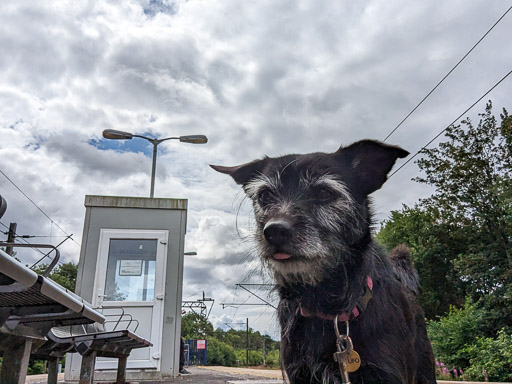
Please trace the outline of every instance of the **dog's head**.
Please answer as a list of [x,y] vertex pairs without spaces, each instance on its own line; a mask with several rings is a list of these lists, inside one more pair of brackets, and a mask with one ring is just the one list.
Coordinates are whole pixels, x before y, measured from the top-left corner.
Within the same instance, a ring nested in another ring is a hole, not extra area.
[[397,158],[402,158],[410,154],[401,148],[370,140],[363,140],[332,153],[293,154],[275,158],[267,158],[234,167],[212,166],[216,171],[231,175],[237,184],[241,184],[248,197],[252,199],[257,226],[256,235],[262,260],[270,267],[278,283],[296,282],[316,284],[329,269],[335,266],[346,257],[350,249],[356,247],[369,233],[370,219],[368,209],[367,196],[382,186]]

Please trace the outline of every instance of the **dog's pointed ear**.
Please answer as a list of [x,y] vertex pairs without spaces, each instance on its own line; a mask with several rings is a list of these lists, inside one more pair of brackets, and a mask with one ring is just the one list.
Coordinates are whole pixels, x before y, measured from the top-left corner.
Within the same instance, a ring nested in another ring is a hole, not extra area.
[[362,194],[368,195],[377,190],[382,186],[387,179],[387,175],[398,158],[403,158],[410,154],[409,152],[399,147],[372,140],[363,140],[346,147],[341,147],[334,155],[353,171],[354,180],[357,184],[358,188]]
[[264,168],[266,158],[262,160],[255,160],[251,162],[244,164],[236,166],[229,167],[225,166],[211,165],[209,166],[218,172],[230,175],[234,179],[237,184],[244,184],[256,176]]

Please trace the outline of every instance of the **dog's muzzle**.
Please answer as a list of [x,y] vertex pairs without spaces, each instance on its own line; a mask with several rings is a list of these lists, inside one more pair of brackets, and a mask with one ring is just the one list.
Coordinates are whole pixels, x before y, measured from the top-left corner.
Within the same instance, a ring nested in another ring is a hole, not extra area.
[[272,220],[267,222],[265,226],[263,231],[265,238],[270,245],[277,246],[282,246],[287,244],[290,242],[292,235],[292,227],[290,223],[284,220]]

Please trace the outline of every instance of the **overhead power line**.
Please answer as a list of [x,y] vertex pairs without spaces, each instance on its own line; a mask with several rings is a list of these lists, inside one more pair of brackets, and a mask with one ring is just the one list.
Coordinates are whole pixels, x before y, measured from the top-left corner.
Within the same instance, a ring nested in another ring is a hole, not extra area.
[[[49,256],[52,251],[49,252],[43,255],[44,256],[34,263],[33,264],[30,268],[32,269],[33,268],[43,260],[47,257]],[[64,243],[66,241],[71,238],[72,235],[70,235],[63,240],[56,246],[54,248],[55,252],[56,251],[58,247]],[[61,264],[63,263],[59,260],[58,260],[57,264]]]
[[248,301],[249,297],[241,303],[222,303],[220,304],[223,308],[228,307],[251,306],[258,305],[264,305],[274,307],[272,308],[277,309],[277,307],[273,304],[259,296],[258,295],[247,288],[244,286],[257,286],[261,288],[262,287],[273,287],[273,285],[271,284],[246,284],[240,283],[235,285],[237,286],[235,287],[239,287],[250,293],[252,295],[259,299],[263,303],[245,303]]
[[421,151],[425,149],[440,136],[451,126],[453,125],[463,116],[492,91],[510,75],[512,71],[509,71],[505,76],[501,78],[498,82],[483,95],[468,108],[462,113],[450,124],[440,132],[433,138],[404,163],[392,173],[387,177],[390,178],[403,168],[418,155]]
[[506,11],[493,25],[473,46],[459,61],[436,85],[413,109],[389,134],[385,137],[383,141],[386,141],[417,109],[439,86],[462,62],[479,44],[494,28],[506,15],[512,8],[511,5]]
[[[34,202],[21,188],[16,185],[13,180],[11,180],[0,168],[0,173],[21,193],[42,213],[45,217],[49,219],[52,224],[54,225],[65,234],[65,235],[69,237],[70,235],[56,223],[53,219]],[[74,242],[79,246],[81,245],[75,240],[71,237],[69,238]]]
[[[268,305],[274,308],[275,309],[277,309],[277,307],[266,300],[262,298],[244,286],[246,284],[236,284],[257,298],[263,302],[267,305]],[[254,285],[256,284],[252,284],[250,285]]]
[[[14,236],[15,238],[19,238],[22,242],[26,244],[30,244],[26,239],[15,234]],[[44,252],[37,248],[33,248],[31,249],[35,250],[40,253],[44,255]],[[9,230],[9,226],[1,222],[0,223],[4,227]],[[6,235],[10,232],[8,231],[6,232],[1,232]]]

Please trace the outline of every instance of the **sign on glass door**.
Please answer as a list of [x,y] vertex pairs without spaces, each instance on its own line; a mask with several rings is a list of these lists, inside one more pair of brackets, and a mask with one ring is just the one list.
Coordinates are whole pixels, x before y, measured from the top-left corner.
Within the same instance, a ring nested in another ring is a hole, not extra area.
[[110,239],[107,268],[104,301],[152,301],[154,297],[157,244],[157,239]]

